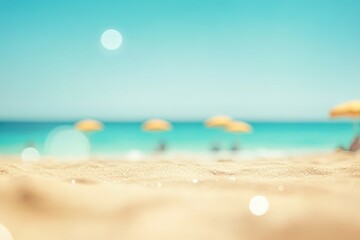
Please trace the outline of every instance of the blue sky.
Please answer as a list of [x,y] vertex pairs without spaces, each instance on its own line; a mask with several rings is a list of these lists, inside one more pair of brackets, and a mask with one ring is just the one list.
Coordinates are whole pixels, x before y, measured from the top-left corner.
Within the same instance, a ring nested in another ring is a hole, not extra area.
[[[0,0],[0,119],[35,120],[73,119],[92,117],[107,120],[140,120],[151,117],[161,117],[177,120],[191,120],[202,119],[215,114],[228,114],[238,118],[254,120],[318,120],[327,119],[327,112],[331,106],[340,102],[360,97],[360,1],[285,0],[281,1],[269,0],[229,1],[221,0],[193,1],[189,0],[177,1],[104,1],[70,1]],[[123,44],[117,51],[110,51],[103,48],[100,43],[101,32],[112,27],[120,31],[123,37]]]

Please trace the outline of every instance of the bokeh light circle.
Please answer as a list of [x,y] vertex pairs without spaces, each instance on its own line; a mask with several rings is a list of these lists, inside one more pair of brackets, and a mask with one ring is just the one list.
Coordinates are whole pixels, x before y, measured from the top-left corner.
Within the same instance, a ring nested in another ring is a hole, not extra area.
[[251,213],[257,216],[261,216],[265,214],[268,211],[269,207],[269,203],[268,199],[264,196],[259,195],[252,198],[249,203],[249,209]]
[[31,147],[28,147],[24,149],[21,154],[21,159],[26,162],[29,162],[36,161],[40,160],[40,155],[39,151],[35,148]]
[[101,43],[103,47],[109,50],[115,50],[119,48],[121,46],[122,42],[122,36],[120,32],[114,29],[109,29],[105,31],[104,31],[101,37]]
[[54,129],[48,136],[45,145],[45,149],[47,154],[52,157],[56,157],[58,161],[59,160],[88,160],[90,156],[90,143],[87,137],[82,133],[76,130],[70,126],[62,126]]
[[13,240],[12,234],[10,232],[4,225],[0,224],[0,239],[3,240]]
[[133,149],[129,151],[127,155],[128,160],[135,161],[139,161],[143,159],[144,155],[142,151],[137,149]]

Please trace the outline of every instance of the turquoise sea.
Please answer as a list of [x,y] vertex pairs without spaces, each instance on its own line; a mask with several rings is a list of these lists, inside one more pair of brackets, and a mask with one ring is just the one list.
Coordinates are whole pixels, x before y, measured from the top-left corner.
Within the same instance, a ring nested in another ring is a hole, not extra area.
[[[158,134],[145,132],[141,130],[141,122],[105,122],[103,131],[91,134],[92,152],[98,154],[124,154],[135,149],[146,153],[153,151],[160,139],[166,142],[168,152],[210,152],[211,145],[214,141],[218,141],[222,150],[229,150],[232,142],[235,140],[239,141],[242,151],[255,152],[290,152],[313,151],[327,151],[332,150],[341,145],[348,146],[353,138],[353,130],[351,122],[249,122],[254,128],[253,133],[238,135],[230,134],[218,129],[211,129],[204,127],[202,122],[174,122],[172,131]],[[0,122],[0,154],[3,155],[9,154],[14,155],[20,154],[25,147],[30,145],[35,146],[43,155],[45,152],[45,142],[50,132],[57,127],[62,126],[73,126],[74,122]]]

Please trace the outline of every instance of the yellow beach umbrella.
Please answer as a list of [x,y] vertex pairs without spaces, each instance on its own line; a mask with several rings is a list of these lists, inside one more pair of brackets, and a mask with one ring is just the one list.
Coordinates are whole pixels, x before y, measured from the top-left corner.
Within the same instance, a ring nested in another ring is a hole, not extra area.
[[[231,117],[224,115],[217,115],[207,119],[204,121],[204,125],[209,128],[223,129],[224,128],[230,124],[233,121]],[[223,139],[225,137],[223,131],[222,131],[217,132],[217,133],[211,148],[214,151],[219,151],[221,148],[220,143],[222,138]]]
[[337,105],[331,109],[330,114],[331,117],[336,118],[344,117],[348,118],[352,118],[354,121],[354,128],[355,134],[358,134],[358,124],[360,117],[360,100],[353,100],[351,101],[350,101]]
[[238,121],[234,121],[236,122],[232,122],[226,127],[226,131],[228,132],[235,133],[251,133],[252,131],[252,126],[244,122]]
[[[252,126],[247,123],[240,121],[236,121],[232,122],[225,128],[227,132],[232,133],[238,134],[245,133],[251,133],[252,131]],[[234,140],[234,142],[232,148],[233,151],[238,151],[239,149],[239,145],[237,140]]]
[[104,128],[103,124],[99,121],[91,119],[85,119],[80,121],[75,124],[75,128],[80,131],[85,132],[91,132],[100,131]]
[[219,116],[214,116],[210,118],[205,121],[205,126],[208,127],[212,128],[217,127],[225,127],[227,126],[233,121],[231,117],[223,115],[217,115]]
[[332,108],[330,113],[331,117],[348,117],[357,119],[360,118],[360,100],[353,100],[335,106],[335,107]]
[[172,126],[170,122],[160,119],[151,119],[143,123],[142,128],[145,131],[159,132],[164,131],[170,131],[172,128]]
[[[142,128],[144,131],[153,132],[161,132],[170,131],[172,128],[172,126],[170,122],[160,119],[152,119],[145,121],[142,126]],[[157,148],[157,151],[161,152],[165,150],[166,148],[166,146],[164,142],[159,139],[159,144]]]
[[79,131],[83,132],[87,138],[91,147],[92,143],[90,133],[95,132],[97,132],[103,130],[104,127],[102,123],[99,121],[92,119],[85,119],[80,121],[79,121],[75,124],[75,128]]

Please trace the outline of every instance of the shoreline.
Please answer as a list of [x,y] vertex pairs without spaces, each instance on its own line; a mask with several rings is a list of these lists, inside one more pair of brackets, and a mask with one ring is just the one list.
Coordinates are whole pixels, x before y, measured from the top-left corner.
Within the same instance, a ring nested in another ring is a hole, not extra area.
[[[322,155],[330,155],[339,152],[347,153],[346,151],[331,149],[267,149],[261,148],[254,150],[241,150],[237,152],[225,151],[214,152],[206,151],[179,151],[171,150],[163,152],[145,152],[135,149],[129,151],[116,153],[104,153],[94,152],[89,154],[84,161],[103,160],[120,161],[137,161],[150,160],[158,158],[163,159],[179,158],[186,159],[200,159],[203,161],[209,160],[214,161],[223,159],[238,161],[264,159],[280,159],[315,156]],[[40,159],[34,162],[50,160],[69,161],[77,161],[78,158],[75,156],[70,159],[60,156],[53,156],[44,154],[40,154]],[[0,159],[8,158],[21,160],[21,153],[8,154],[0,153]]]

